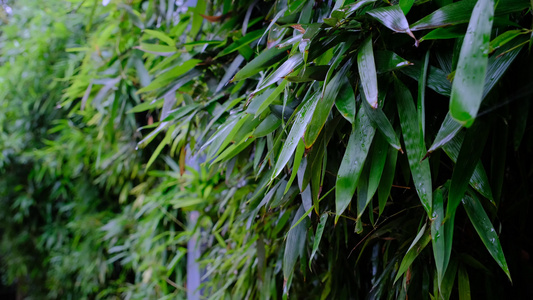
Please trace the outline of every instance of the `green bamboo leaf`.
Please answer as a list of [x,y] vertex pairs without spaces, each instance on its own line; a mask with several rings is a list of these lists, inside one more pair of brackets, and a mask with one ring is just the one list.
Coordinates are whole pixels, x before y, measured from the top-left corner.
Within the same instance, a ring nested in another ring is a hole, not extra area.
[[353,88],[350,83],[347,76],[342,79],[341,87],[338,96],[335,101],[335,105],[344,118],[353,124],[355,120],[356,110],[356,103],[355,94]]
[[360,0],[345,6],[340,10],[343,10],[345,12],[345,16],[346,18],[349,17],[358,10],[364,6],[368,5],[368,4],[376,2],[376,0]]
[[250,105],[247,110],[251,113],[253,113],[257,116],[263,113],[278,97],[285,89],[288,83],[288,80],[283,80],[276,88],[275,90],[267,89],[262,95],[264,96],[260,99],[254,99]]
[[293,228],[292,228],[301,217],[305,216],[303,206],[300,206],[294,217],[291,226],[292,229],[288,232],[283,259],[283,272],[284,280],[288,280],[292,275],[294,271],[294,267],[296,263],[298,258],[304,250],[307,235],[308,221],[308,217],[305,218],[305,222],[301,222]]
[[348,70],[352,66],[352,61],[348,60],[332,79],[328,82],[322,97],[318,102],[312,118],[306,130],[304,139],[306,148],[310,148],[315,142],[325,123],[340,90]]
[[316,230],[315,237],[313,243],[312,251],[309,260],[309,267],[318,249],[318,247],[322,238],[323,233],[328,217],[328,213],[324,213],[320,216],[320,220]]
[[195,59],[191,59],[169,70],[158,76],[147,86],[138,90],[137,93],[149,92],[166,86],[173,80],[184,74],[188,72],[196,66],[202,60]]
[[358,181],[356,190],[357,190],[356,204],[357,208],[357,222],[359,222],[359,225],[356,224],[356,233],[359,234],[362,232],[362,226],[361,217],[365,210],[368,204],[368,187],[370,168],[370,158],[366,161],[361,174]]
[[305,132],[307,126],[311,120],[315,109],[320,98],[318,93],[316,92],[306,99],[299,110],[291,129],[291,130],[285,141],[279,154],[276,161],[273,173],[271,178],[273,179],[278,176],[281,171],[285,166],[294,152],[300,140],[303,136]]
[[372,36],[370,35],[363,43],[357,55],[357,59],[359,74],[361,81],[361,86],[364,93],[368,102],[372,108],[376,109],[378,106],[378,95],[377,76],[372,45]]
[[[472,176],[469,181],[469,185],[490,201],[494,201],[492,191],[490,187],[489,180],[481,161],[478,161],[476,165]],[[456,163],[464,138],[464,132],[459,132],[452,140],[443,146],[443,149],[448,156],[452,161],[452,162]]]
[[461,265],[458,270],[458,282],[459,300],[471,300],[471,296],[470,287],[469,277],[465,267]]
[[289,46],[281,48],[273,47],[264,51],[251,61],[242,68],[234,77],[231,81],[239,81],[250,77],[256,74],[262,70],[269,67],[278,62],[287,55],[287,51],[289,48]]
[[383,50],[379,50],[374,52],[374,56],[376,67],[377,74],[379,74],[396,70],[412,65],[412,63],[404,59],[395,53],[391,51]]
[[371,122],[364,110],[360,109],[356,117],[346,150],[340,165],[336,182],[336,215],[335,222],[336,224],[341,215],[350,203],[353,196],[367,156],[373,138],[375,133],[375,129],[371,124]]
[[395,91],[397,99],[397,103],[404,142],[411,171],[414,183],[422,204],[429,216],[431,211],[432,195],[432,185],[430,168],[427,160],[421,161],[426,151],[425,144],[421,134],[418,122],[418,116],[414,105],[412,96],[409,90],[395,77]]
[[399,0],[399,5],[403,12],[405,16],[406,16],[412,7],[415,1],[413,0]]
[[277,129],[281,124],[281,119],[272,114],[266,117],[257,127],[253,133],[254,138],[255,137],[263,137]]
[[388,200],[392,186],[396,168],[396,163],[398,155],[398,151],[392,147],[388,147],[387,156],[382,177],[379,184],[378,189],[379,213],[380,217],[385,208],[387,200]]
[[476,166],[479,161],[485,145],[488,135],[487,125],[478,121],[475,126],[468,130],[462,143],[452,175],[448,200],[447,211],[447,215],[453,215],[460,202],[463,197]]
[[284,193],[288,193],[287,192],[291,186],[298,172],[297,172],[300,166],[305,150],[305,144],[303,140],[300,140],[296,149],[296,151],[294,155],[293,167],[291,171],[291,175]]
[[488,63],[489,44],[494,14],[494,0],[479,0],[474,8],[467,31],[461,49],[458,63],[452,88],[450,103],[450,115],[456,120],[464,126],[469,127],[473,124],[482,100],[484,85]]
[[216,94],[222,90],[224,88],[239,69],[240,65],[241,65],[245,58],[241,55],[238,55],[228,67],[225,74],[220,81],[216,88],[215,93]]
[[285,77],[292,72],[301,65],[303,64],[303,55],[297,54],[287,59],[284,63],[275,69],[275,71],[266,78],[253,93],[256,93],[264,89],[277,82],[281,79]]
[[227,47],[217,54],[217,55],[214,59],[227,55],[244,47],[255,41],[262,36],[265,30],[264,29],[260,29],[248,33],[241,38],[235,41]]
[[505,258],[503,251],[500,244],[498,235],[479,200],[474,194],[468,193],[462,200],[463,204],[468,216],[486,248],[511,281],[512,281],[511,277]]
[[[476,4],[476,0],[464,0],[462,1],[458,1],[445,6],[435,11],[429,15],[414,23],[411,27],[412,31],[422,30],[448,26],[452,25],[468,23],[472,16],[474,15],[473,10]],[[500,0],[496,9],[495,15],[504,15],[513,12],[520,11],[528,7],[527,1],[517,0]]]
[[155,44],[141,43],[140,46],[134,48],[141,50],[141,51],[153,54],[163,56],[169,56],[177,52],[177,48],[174,46],[163,45],[159,44]]
[[431,240],[430,230],[426,229],[426,225],[424,224],[411,244],[407,252],[403,258],[394,281],[394,283],[400,279],[417,257]]
[[394,6],[389,6],[377,8],[367,12],[367,13],[373,17],[378,21],[390,29],[396,32],[405,33],[412,37],[415,41],[415,45],[418,46],[418,42],[416,38],[411,31],[407,20],[402,10],[399,5],[392,5]]
[[530,31],[526,30],[510,30],[501,34],[495,38],[490,42],[489,51],[491,53],[495,50],[503,46],[511,41],[518,36],[530,33]]
[[330,67],[331,66],[325,65],[319,65],[317,66],[306,66],[304,70],[302,70],[301,74],[293,76],[287,76],[286,79],[291,82],[299,82],[320,81],[324,81],[326,77],[326,75]]
[[453,139],[461,129],[463,127],[459,123],[452,118],[449,112],[448,112],[441,126],[433,143],[429,149],[425,157],[426,157],[431,153],[440,148]]
[[[373,109],[368,103],[368,102],[363,99],[362,104],[362,108],[368,116],[372,123],[384,136],[390,145],[397,150],[402,152],[400,141],[393,128],[389,120],[381,108]],[[364,94],[361,94],[363,98],[364,98]]]
[[426,120],[425,113],[425,94],[427,79],[427,74],[429,63],[429,51],[427,51],[421,69],[420,78],[418,82],[418,91],[417,106],[419,126],[421,129],[422,138],[424,139],[426,130],[425,129]]
[[456,259],[452,259],[450,262],[449,266],[443,278],[441,285],[439,286],[441,299],[447,300],[450,298],[454,286],[455,278],[456,277],[458,264]]
[[148,29],[144,29],[144,31],[142,31],[152,37],[154,37],[166,43],[166,44],[175,48],[175,41],[171,38],[165,33],[161,31]]
[[451,241],[453,236],[453,226],[449,225],[453,223],[453,220],[449,220],[444,224],[445,217],[444,204],[443,188],[436,189],[434,194],[433,211],[431,217],[431,239],[437,274],[438,284],[440,286],[446,272],[450,259],[452,245]]
[[[383,173],[388,151],[388,142],[382,134],[378,132],[374,139],[372,148],[371,152],[370,169],[368,177],[367,192],[367,197],[363,200],[366,202],[361,212],[370,202],[374,196],[377,190],[381,180]],[[363,199],[358,199],[359,202]]]
[[434,29],[418,40],[421,42],[428,40],[434,40],[451,39],[460,37],[464,37],[467,28],[462,25],[457,25],[455,26],[454,26],[439,28]]

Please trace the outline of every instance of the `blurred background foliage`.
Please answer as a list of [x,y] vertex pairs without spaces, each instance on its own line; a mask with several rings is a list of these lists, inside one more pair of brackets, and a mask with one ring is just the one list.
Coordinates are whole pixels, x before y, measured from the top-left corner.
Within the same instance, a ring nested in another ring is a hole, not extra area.
[[533,160],[533,133],[530,114],[533,91],[532,4],[529,0],[392,1],[218,0],[85,0],[21,1],[1,0],[0,7],[0,272],[3,298],[38,299],[376,299],[470,299],[533,298],[532,230],[529,221]]

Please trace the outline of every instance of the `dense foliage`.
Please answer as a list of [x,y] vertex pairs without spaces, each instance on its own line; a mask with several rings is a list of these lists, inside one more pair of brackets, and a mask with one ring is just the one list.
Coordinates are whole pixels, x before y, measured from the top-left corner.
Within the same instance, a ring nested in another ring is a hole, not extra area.
[[500,299],[505,296],[524,299],[533,297],[528,281],[533,275],[533,239],[529,222],[533,160],[533,131],[531,127],[533,11],[529,0],[341,1],[162,0],[46,1],[1,1],[0,54],[0,217],[0,268],[3,286],[14,286],[20,297],[61,299],[100,298],[154,299],[212,298],[249,299],[397,299]]

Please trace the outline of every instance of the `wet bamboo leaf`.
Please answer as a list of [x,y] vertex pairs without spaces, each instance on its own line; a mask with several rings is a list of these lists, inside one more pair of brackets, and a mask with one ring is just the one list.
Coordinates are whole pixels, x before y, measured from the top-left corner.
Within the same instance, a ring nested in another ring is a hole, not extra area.
[[344,118],[353,124],[355,120],[356,110],[356,105],[355,94],[353,89],[347,77],[342,79],[341,87],[338,96],[335,101],[335,105]]
[[431,240],[430,230],[426,230],[426,224],[420,230],[411,244],[407,252],[403,258],[394,281],[395,283],[404,274],[414,261],[417,257]]
[[395,79],[395,91],[397,99],[397,103],[404,142],[411,171],[415,187],[420,198],[422,204],[429,216],[431,211],[432,195],[432,185],[430,168],[427,160],[421,161],[426,151],[425,144],[421,135],[418,123],[418,116],[414,105],[412,96],[409,90],[397,79]]
[[[373,109],[370,106],[367,101],[363,99],[362,103],[362,108],[368,116],[372,123],[384,136],[390,145],[398,151],[402,151],[400,141],[393,128],[389,120],[381,108]],[[364,99],[364,95],[362,94],[362,95]]]
[[247,34],[241,38],[235,41],[223,50],[217,54],[217,55],[214,59],[227,55],[244,47],[255,41],[263,35],[264,31],[263,29],[258,29],[260,30],[253,31]]
[[458,260],[452,259],[442,281],[442,283],[439,288],[440,290],[440,295],[441,299],[448,300],[451,296],[454,285],[455,279],[457,273],[457,269],[458,265],[457,261]]
[[294,156],[293,166],[291,171],[291,175],[286,188],[284,192],[287,193],[287,192],[291,186],[298,172],[297,172],[300,166],[305,149],[305,143],[301,140],[300,140],[296,149]]
[[379,212],[380,217],[385,208],[387,201],[389,197],[394,177],[396,168],[396,163],[398,155],[398,151],[392,147],[388,147],[386,163],[385,164],[383,173],[378,188]]
[[425,139],[426,116],[425,111],[425,94],[427,79],[427,74],[429,63],[429,51],[427,51],[421,68],[420,78],[418,84],[418,93],[417,106],[419,126],[421,130],[422,138]]
[[388,142],[382,134],[378,132],[374,140],[373,144],[371,162],[371,167],[369,175],[368,188],[367,199],[366,201],[368,204],[373,197],[377,190],[383,174],[388,151]]
[[[288,82],[287,80],[283,80],[278,86],[275,90],[271,91],[272,90],[268,89],[264,92],[263,92],[261,100],[259,99],[252,101],[252,102],[247,110],[248,111],[249,110],[250,112],[255,111],[255,115],[257,116],[263,113],[265,109],[267,109],[277,98],[284,90]],[[266,99],[264,98],[266,95]],[[256,106],[259,105],[259,107]]]
[[[443,27],[458,24],[468,23],[472,15],[474,15],[473,11],[476,1],[472,0],[468,0],[464,1],[458,1],[445,6],[437,10],[420,20],[411,25],[411,30],[413,31],[437,28],[438,27]],[[500,15],[507,14],[511,12],[520,11],[524,9],[528,6],[527,1],[515,0],[503,0],[498,2],[498,5],[494,15]]]
[[219,92],[228,84],[231,79],[239,69],[240,66],[244,60],[244,58],[242,55],[238,55],[229,66],[227,69],[225,74],[220,81],[215,91],[215,94]]
[[254,94],[264,89],[277,82],[292,72],[301,65],[303,64],[303,57],[298,54],[293,56],[292,56],[280,66],[276,68],[274,72],[265,79],[254,92]]
[[304,140],[305,140],[306,148],[310,148],[315,142],[325,123],[338,95],[344,80],[346,78],[346,74],[352,63],[349,59],[345,64],[329,82],[328,82],[323,96],[318,102],[312,118],[306,130]]
[[280,119],[274,115],[271,114],[266,117],[257,127],[253,133],[254,138],[255,137],[263,137],[277,129],[281,124],[281,119]]
[[446,272],[450,259],[452,245],[450,236],[453,236],[453,226],[450,226],[454,220],[450,220],[444,223],[445,217],[443,188],[439,188],[435,191],[434,196],[433,211],[431,217],[431,235],[432,245],[436,268],[438,281],[438,285],[440,286]]
[[374,56],[376,67],[377,74],[393,71],[407,66],[412,65],[412,63],[404,59],[395,53],[391,51],[383,50],[379,50],[374,52]]
[[405,16],[406,15],[407,15],[413,5],[415,1],[413,0],[400,0],[399,3],[399,5],[402,10]]
[[327,213],[323,213],[320,217],[320,220],[318,225],[317,226],[311,254],[309,260],[309,265],[311,265],[311,263],[318,249],[318,247],[322,238],[322,237],[326,223],[327,223],[328,215]]
[[372,36],[370,35],[363,43],[358,53],[357,57],[357,61],[359,74],[361,81],[361,86],[364,93],[368,102],[372,108],[376,109],[378,106],[378,95],[377,76],[373,52],[372,43]]
[[137,93],[149,92],[163,87],[170,83],[173,80],[186,73],[195,67],[202,60],[195,59],[191,59],[173,68],[158,76],[147,86],[143,88],[139,89]]
[[284,280],[289,279],[292,275],[296,263],[298,258],[301,254],[305,247],[305,243],[307,235],[308,222],[308,218],[306,217],[304,222],[300,222],[298,225],[294,226],[302,216],[304,216],[304,211],[303,206],[300,206],[293,219],[291,226],[292,229],[289,232],[287,237],[283,259],[283,272]]
[[441,126],[433,143],[429,149],[426,155],[427,156],[432,152],[440,148],[454,138],[461,129],[463,127],[459,123],[452,118],[449,112],[448,112]]
[[489,48],[489,52],[492,52],[497,49],[501,47],[511,41],[515,38],[521,35],[529,33],[529,31],[525,30],[510,30],[501,34],[495,38],[490,42]]
[[433,29],[433,30],[428,33],[419,40],[421,42],[428,40],[434,40],[451,39],[455,38],[462,37],[465,35],[466,31],[466,27],[465,27],[461,25],[456,25],[458,26],[453,26]]
[[329,69],[329,66],[325,65],[320,65],[318,66],[307,66],[301,73],[301,74],[293,76],[287,76],[286,79],[291,82],[297,82],[320,81],[324,81],[324,80]]
[[483,243],[489,252],[511,281],[511,276],[506,262],[504,254],[500,244],[498,235],[479,200],[472,194],[467,194],[462,201],[464,207],[471,222],[481,239]]
[[343,11],[345,11],[345,17],[349,17],[358,10],[364,6],[368,5],[368,4],[376,2],[376,0],[360,0],[353,3],[352,3],[342,8]]
[[359,110],[356,117],[347,147],[338,172],[336,183],[336,215],[335,222],[336,224],[341,215],[350,203],[355,191],[359,177],[361,174],[371,143],[375,133],[375,129],[371,124],[370,120],[364,110]]
[[416,38],[411,31],[407,20],[402,10],[399,5],[392,5],[394,6],[389,6],[377,8],[367,12],[367,13],[373,17],[378,21],[393,31],[401,33],[405,33],[412,37],[415,41],[415,45],[418,46],[418,42]]
[[289,46],[282,48],[273,47],[264,51],[251,61],[242,68],[234,77],[231,81],[239,81],[250,77],[256,74],[260,71],[271,66],[276,63],[280,61],[283,57],[287,55],[287,51],[289,48]]
[[[489,180],[481,161],[478,161],[475,167],[474,172],[472,176],[469,181],[470,186],[473,188],[486,198],[494,202],[492,191],[490,187]],[[443,146],[443,149],[451,160],[456,163],[464,138],[464,132],[459,132],[456,137],[449,142]]]
[[307,126],[310,122],[317,104],[320,98],[318,93],[314,93],[308,99],[304,100],[304,102],[299,110],[291,129],[291,130],[284,143],[281,150],[276,162],[272,176],[272,179],[278,176],[281,171],[285,166],[294,152],[300,140],[304,134]]
[[455,214],[455,211],[461,201],[468,186],[469,181],[473,174],[475,167],[479,161],[485,145],[488,135],[487,125],[478,121],[475,126],[468,130],[461,146],[457,160],[453,170],[448,199],[447,211],[447,215],[451,215]]
[[494,14],[494,4],[493,0],[484,0],[476,2],[462,46],[457,67],[455,74],[450,101],[450,115],[456,120],[464,126],[469,127],[473,124],[482,100],[484,85],[488,63],[489,44]]

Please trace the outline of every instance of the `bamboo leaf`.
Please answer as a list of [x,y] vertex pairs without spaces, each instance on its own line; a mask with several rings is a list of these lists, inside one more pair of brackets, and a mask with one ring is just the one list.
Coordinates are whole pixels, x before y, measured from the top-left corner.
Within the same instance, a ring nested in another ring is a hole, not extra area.
[[378,106],[378,95],[377,76],[373,52],[372,45],[372,36],[370,35],[363,43],[357,55],[357,59],[359,74],[361,81],[361,86],[368,102],[372,108],[376,109]]
[[[487,175],[483,166],[480,160],[479,160],[476,165],[472,176],[469,181],[470,186],[473,188],[486,198],[494,202],[494,199]],[[443,149],[448,156],[452,161],[452,162],[456,163],[464,138],[464,132],[459,132],[456,137],[449,142],[443,146]]]
[[336,224],[340,216],[349,205],[353,196],[367,156],[373,138],[375,133],[375,129],[371,124],[370,120],[364,110],[359,110],[356,117],[346,150],[340,165],[336,182],[336,215],[335,222]]
[[433,143],[427,152],[426,157],[432,152],[440,148],[454,138],[459,131],[463,127],[459,123],[452,118],[449,112],[448,112],[441,126]]
[[158,30],[144,29],[144,31],[143,32],[164,42],[168,45],[174,47],[175,50],[175,41],[166,34],[163,32]]
[[[370,106],[367,101],[363,100],[362,108],[368,116],[372,123],[384,136],[390,145],[398,151],[402,151],[400,141],[393,128],[389,120],[381,108],[373,109]],[[364,99],[364,94],[361,94],[363,97]]]
[[400,0],[399,3],[399,5],[402,10],[404,14],[406,16],[412,7],[415,1],[413,0]]
[[217,56],[213,59],[216,59],[229,54],[240,49],[241,48],[246,46],[255,41],[262,36],[265,30],[263,29],[259,29],[246,34],[241,38],[235,41],[223,50],[217,54]]
[[402,10],[399,5],[392,5],[394,6],[389,6],[377,8],[367,12],[367,13],[373,17],[378,21],[393,31],[401,33],[405,33],[412,37],[415,41],[415,45],[418,46],[418,42],[416,38],[411,31],[407,20]]
[[377,74],[384,73],[396,70],[412,65],[412,63],[404,59],[395,53],[391,51],[383,50],[379,50],[374,52],[374,57],[376,66],[376,70]]
[[385,164],[383,173],[378,188],[379,212],[380,217],[385,208],[387,200],[388,200],[392,186],[396,168],[396,163],[398,155],[398,151],[392,147],[388,147],[386,163]]
[[430,216],[432,199],[432,185],[430,168],[428,160],[420,161],[426,152],[425,145],[421,134],[418,122],[418,116],[414,105],[412,96],[409,90],[395,77],[395,91],[397,99],[398,112],[407,155],[415,187],[425,210]]
[[327,223],[328,215],[327,213],[323,213],[320,217],[320,220],[316,230],[315,237],[313,243],[312,251],[309,260],[309,265],[311,265],[311,263],[318,249],[318,247],[322,238],[322,237],[326,223]]
[[[283,272],[284,280],[288,280],[292,276],[294,269],[296,263],[298,258],[301,254],[304,249],[307,233],[308,224],[308,219],[304,211],[303,206],[300,206],[294,217],[291,226],[292,229],[288,232],[283,259]],[[305,222],[300,222],[298,225],[294,226],[302,216],[305,216]]]
[[444,203],[443,188],[439,188],[435,191],[434,196],[433,211],[431,217],[431,235],[432,245],[438,280],[438,285],[440,286],[446,272],[450,259],[452,245],[451,241],[453,236],[453,226],[449,226],[453,220],[448,220],[447,223],[444,223],[445,218]]
[[416,258],[431,240],[430,230],[426,230],[426,225],[423,225],[422,227],[411,244],[407,252],[403,258],[394,281],[394,283],[404,274],[414,261]]
[[475,167],[479,161],[485,145],[488,135],[487,125],[478,121],[475,126],[468,130],[461,146],[457,160],[453,170],[448,199],[447,215],[451,215],[455,214],[455,211],[461,201],[468,186],[469,181],[473,174]]
[[328,117],[343,83],[343,81],[346,77],[346,74],[352,63],[349,59],[332,79],[328,82],[322,97],[318,102],[312,118],[306,130],[304,139],[305,141],[306,148],[310,148],[314,144]]
[[266,78],[253,93],[256,93],[264,89],[277,82],[292,72],[301,65],[303,64],[303,56],[298,54],[292,56],[286,61],[281,65],[275,69],[275,71]]
[[287,51],[289,48],[289,46],[282,48],[273,47],[264,51],[251,61],[242,68],[234,77],[231,81],[239,81],[250,77],[256,74],[260,71],[280,61],[283,57],[287,55]]
[[483,207],[475,195],[468,193],[462,200],[463,204],[468,216],[486,248],[511,281],[512,281],[511,277],[505,258],[503,251],[500,244],[498,235],[495,230]]
[[284,143],[276,162],[272,175],[272,179],[278,176],[281,171],[285,166],[294,152],[300,140],[304,134],[307,126],[310,122],[319,99],[319,93],[314,93],[306,100],[304,102],[299,110],[291,129],[291,130]]
[[450,115],[456,120],[464,126],[469,127],[473,124],[482,100],[485,79],[488,62],[489,45],[492,22],[494,15],[494,0],[479,0],[474,8],[467,31],[462,46],[452,88],[450,103]]
[[165,86],[173,80],[186,73],[195,67],[202,60],[195,59],[191,59],[169,70],[158,76],[147,86],[138,90],[137,93],[140,93],[152,91],[161,88]]
[[335,105],[344,118],[353,124],[355,120],[356,110],[356,103],[355,94],[353,89],[347,77],[343,77],[342,80],[341,87],[338,96],[335,101]]

